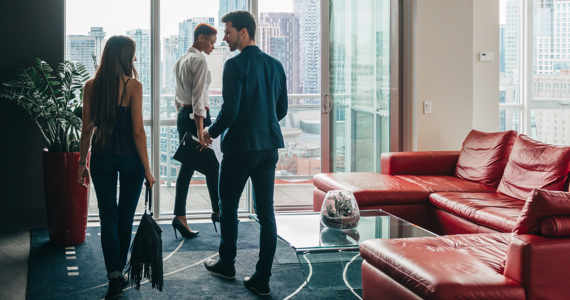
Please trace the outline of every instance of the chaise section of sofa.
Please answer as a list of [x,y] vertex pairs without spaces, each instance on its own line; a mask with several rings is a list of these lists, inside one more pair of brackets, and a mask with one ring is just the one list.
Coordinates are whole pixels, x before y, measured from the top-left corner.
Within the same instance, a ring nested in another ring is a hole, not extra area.
[[[525,299],[525,290],[523,286],[514,280],[504,275],[504,261],[512,234],[504,233],[497,234],[476,234],[444,236],[435,238],[416,238],[389,240],[378,239],[365,241],[360,248],[360,253],[364,260],[362,268],[363,299],[462,299],[466,300],[489,299]],[[412,292],[406,297],[404,291]]]
[[[568,277],[570,273],[570,194],[566,192],[536,189],[532,191],[525,203],[511,233],[451,235],[435,237],[383,240],[379,239],[364,241],[360,247],[360,253],[364,260],[362,265],[363,299],[460,299],[567,299],[570,292]],[[465,214],[470,214],[469,210],[465,210]]]

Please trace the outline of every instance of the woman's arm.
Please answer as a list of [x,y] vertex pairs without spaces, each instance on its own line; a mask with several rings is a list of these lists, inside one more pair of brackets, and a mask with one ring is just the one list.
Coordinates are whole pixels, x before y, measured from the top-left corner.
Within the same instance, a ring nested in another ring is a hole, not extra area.
[[127,88],[129,88],[131,101],[132,128],[133,137],[135,142],[135,146],[145,170],[145,179],[147,180],[147,184],[151,189],[155,181],[152,175],[148,158],[146,134],[144,129],[142,108],[143,94],[142,84],[138,80],[134,79],[127,84]]
[[200,151],[202,150],[210,144],[204,139],[203,130],[203,117],[199,116],[195,114],[194,116],[196,125],[197,127],[197,135],[199,139],[199,144],[201,144],[196,147],[200,149]]
[[78,183],[86,188],[89,180],[89,171],[86,164],[86,160],[89,147],[93,130],[90,119],[90,98],[92,87],[93,80],[92,79],[86,82],[83,93],[82,123],[81,137],[80,142],[80,155],[78,173]]
[[208,72],[207,64],[205,60],[199,60],[194,67],[194,75],[192,84],[193,88],[192,99],[193,116],[197,127],[197,136],[199,139],[199,144],[201,144],[196,147],[202,150],[208,146],[208,142],[204,140],[203,131],[203,120],[207,115],[206,104],[208,100],[204,95],[208,95],[208,86],[206,83],[206,79]]

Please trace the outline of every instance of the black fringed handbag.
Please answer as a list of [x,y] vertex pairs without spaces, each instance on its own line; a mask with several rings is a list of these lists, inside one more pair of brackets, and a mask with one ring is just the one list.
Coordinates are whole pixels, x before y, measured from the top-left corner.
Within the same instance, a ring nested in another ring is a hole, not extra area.
[[163,287],[163,270],[162,241],[161,236],[162,230],[152,217],[151,206],[152,208],[152,196],[151,189],[146,186],[145,199],[145,211],[141,220],[131,247],[131,256],[128,264],[127,271],[129,275],[131,285],[135,285],[136,290],[140,290],[141,280],[145,278],[150,280],[152,287],[162,291]]

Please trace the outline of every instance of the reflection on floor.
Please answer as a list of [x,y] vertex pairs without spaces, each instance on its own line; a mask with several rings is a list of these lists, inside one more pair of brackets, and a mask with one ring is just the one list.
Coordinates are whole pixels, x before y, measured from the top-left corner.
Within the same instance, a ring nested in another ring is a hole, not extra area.
[[[312,194],[314,186],[311,182],[310,184],[275,184],[274,200],[275,206],[291,206],[312,205]],[[209,197],[206,185],[202,184],[191,184],[188,194],[187,201],[187,211],[198,211],[211,212],[211,207]],[[161,186],[160,190],[161,202],[161,211],[172,212],[174,207],[175,193],[175,185],[171,187]],[[95,192],[91,184],[90,191],[89,214],[98,214],[97,202]],[[144,211],[144,190],[141,196],[136,210],[140,212]],[[245,192],[240,199],[240,209],[246,209]]]

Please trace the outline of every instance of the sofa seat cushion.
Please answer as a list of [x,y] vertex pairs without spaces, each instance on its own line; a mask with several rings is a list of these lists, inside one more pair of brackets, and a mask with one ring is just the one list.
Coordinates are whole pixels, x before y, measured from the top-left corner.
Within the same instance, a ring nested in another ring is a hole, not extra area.
[[352,191],[359,206],[365,206],[383,204],[408,204],[427,203],[430,192],[421,186],[393,176],[375,173],[368,173],[360,172],[358,173],[323,173],[313,176],[313,182],[315,187],[325,192],[332,190],[347,190]]
[[472,234],[422,238],[392,239],[374,239],[363,242],[360,247],[360,254],[369,263],[394,280],[424,299],[525,299],[525,291],[523,287],[513,280],[503,275],[504,266],[503,262],[511,236],[508,232],[496,234]]
[[464,179],[492,186],[496,188],[500,181],[517,134],[517,132],[512,130],[511,131],[487,133],[475,130],[472,130],[468,135],[463,143],[461,152],[459,156],[455,172],[455,176]]
[[543,189],[547,190],[560,191],[564,190],[565,182],[570,172],[570,146],[556,145],[546,144],[532,139],[524,135],[519,135],[516,139],[510,155],[502,178],[498,188],[498,192],[517,198],[525,201],[533,189]]
[[464,192],[487,193],[496,192],[495,188],[482,184],[451,176],[447,176],[425,175],[421,176],[413,175],[397,175],[398,178],[420,186],[430,193],[445,192]]
[[474,223],[488,227],[503,232],[512,232],[519,216],[526,202],[509,196],[497,193],[435,193],[430,195],[430,204],[440,209],[458,216]]

